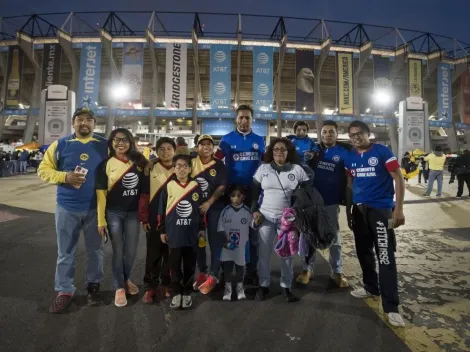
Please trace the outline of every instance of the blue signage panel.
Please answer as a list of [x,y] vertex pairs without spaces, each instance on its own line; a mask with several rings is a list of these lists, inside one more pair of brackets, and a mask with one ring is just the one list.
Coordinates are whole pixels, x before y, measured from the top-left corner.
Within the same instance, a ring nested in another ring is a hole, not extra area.
[[264,120],[254,120],[252,124],[252,128],[253,132],[261,136],[266,137],[267,135],[268,130],[267,126],[268,122]]
[[429,126],[436,127],[451,128],[452,126],[452,122],[446,121],[442,121],[430,120],[429,122]]
[[202,121],[202,134],[214,135],[221,136],[225,135],[231,132],[235,129],[235,123],[232,119],[232,121],[228,120],[216,120],[208,119]]
[[81,53],[78,94],[77,95],[77,107],[87,107],[92,108],[98,105],[99,85],[100,79],[101,57],[101,43],[83,43]]
[[452,68],[450,64],[446,63],[440,63],[438,67],[438,85],[437,89],[438,95],[438,120],[443,121],[451,122],[452,120]]
[[227,109],[231,108],[231,50],[230,45],[216,44],[218,45],[211,45],[210,50],[211,59],[210,60],[210,103],[212,109]]
[[273,47],[263,47],[255,46],[253,49],[253,106],[255,111],[271,111],[273,102]]

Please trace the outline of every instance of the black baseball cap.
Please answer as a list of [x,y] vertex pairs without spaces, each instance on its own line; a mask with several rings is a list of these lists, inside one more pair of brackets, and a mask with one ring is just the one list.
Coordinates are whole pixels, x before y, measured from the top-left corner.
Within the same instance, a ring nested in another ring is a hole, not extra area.
[[76,109],[73,115],[72,119],[74,120],[76,116],[87,114],[88,115],[94,119],[96,120],[96,118],[93,111],[91,109],[87,108],[80,108]]

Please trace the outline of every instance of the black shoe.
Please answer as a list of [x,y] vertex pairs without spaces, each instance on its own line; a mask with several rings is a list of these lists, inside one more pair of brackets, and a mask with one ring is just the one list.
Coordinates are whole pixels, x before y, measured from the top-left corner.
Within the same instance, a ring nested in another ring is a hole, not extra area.
[[269,295],[269,288],[265,287],[259,287],[259,288],[256,294],[256,300],[263,301],[265,301],[266,300],[268,295]]
[[87,289],[88,292],[87,297],[87,303],[89,306],[93,306],[101,304],[102,302],[99,290],[100,288],[100,284],[98,283],[89,283]]
[[244,281],[245,285],[248,285],[259,286],[259,278],[257,273],[255,272],[251,272],[253,273],[248,273],[245,277]]
[[284,298],[288,303],[297,302],[299,299],[294,295],[293,295],[292,291],[288,288],[284,288],[283,291]]

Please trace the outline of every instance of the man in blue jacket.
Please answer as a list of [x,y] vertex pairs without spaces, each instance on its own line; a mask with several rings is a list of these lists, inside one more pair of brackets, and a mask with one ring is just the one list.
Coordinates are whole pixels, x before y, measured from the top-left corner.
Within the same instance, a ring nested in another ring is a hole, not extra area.
[[[44,181],[58,185],[57,190],[57,206],[55,216],[57,236],[58,252],[55,279],[55,290],[57,294],[48,311],[54,313],[61,313],[67,308],[71,301],[76,289],[74,285],[75,263],[75,257],[80,231],[84,233],[88,260],[86,269],[87,297],[89,306],[100,303],[99,289],[103,274],[103,245],[102,240],[98,232],[95,189],[94,190],[95,170],[108,153],[107,140],[93,133],[97,121],[91,109],[81,108],[74,113],[72,120],[75,133],[54,142],[48,148],[38,169],[38,175]],[[79,173],[77,167],[87,170],[86,175]]]

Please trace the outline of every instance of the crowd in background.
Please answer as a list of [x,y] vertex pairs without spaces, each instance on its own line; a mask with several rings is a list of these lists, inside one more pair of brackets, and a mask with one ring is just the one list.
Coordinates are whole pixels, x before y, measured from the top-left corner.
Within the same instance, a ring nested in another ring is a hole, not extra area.
[[42,152],[38,150],[33,151],[24,150],[20,150],[22,149],[11,152],[0,151],[0,177],[4,177],[12,175],[22,174],[26,173],[29,167],[33,167],[36,171],[38,167],[43,158]]

